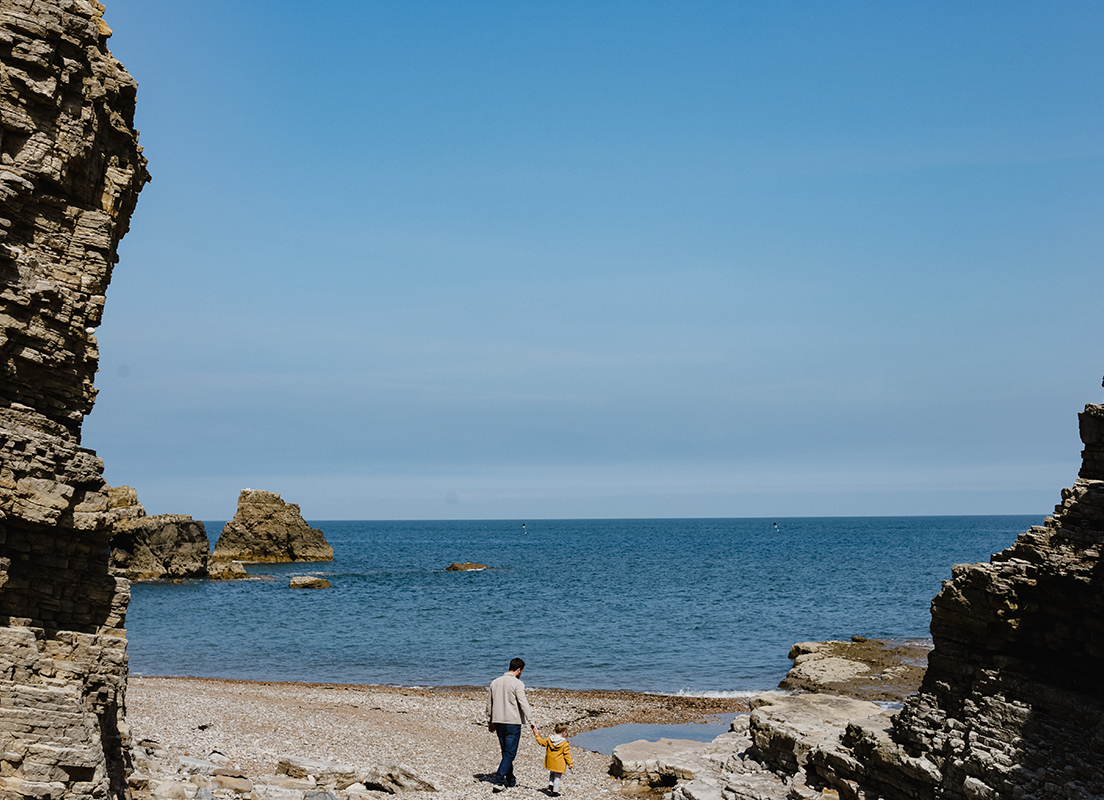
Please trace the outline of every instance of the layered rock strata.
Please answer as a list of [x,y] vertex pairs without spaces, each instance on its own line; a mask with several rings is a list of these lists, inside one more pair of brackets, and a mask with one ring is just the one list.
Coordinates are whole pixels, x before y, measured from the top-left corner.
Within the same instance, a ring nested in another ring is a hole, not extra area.
[[812,784],[833,787],[841,796],[917,800],[984,800],[999,798],[1079,799],[1104,796],[1104,580],[1100,555],[1104,545],[1104,405],[1089,405],[1080,416],[1080,432],[1084,445],[1082,469],[1074,486],[1065,490],[1052,518],[1020,535],[1011,547],[993,556],[988,564],[957,565],[932,604],[933,649],[919,692],[907,698],[899,714],[881,712],[850,721],[839,738],[783,757],[778,748],[762,748],[758,755],[773,768],[794,774],[797,769]]
[[129,593],[127,581],[110,575],[106,492],[100,459],[80,446],[81,422],[92,407],[98,354],[94,330],[99,325],[118,245],[148,174],[133,125],[136,83],[109,53],[102,5],[86,0],[3,0],[0,9],[0,457],[0,796],[49,798],[122,797],[126,790],[125,724],[126,641],[123,625]]
[[[932,633],[935,645],[919,695],[909,700],[895,721],[893,737],[908,753],[932,764],[931,780],[918,780],[908,787],[912,797],[964,798],[1017,797],[1076,798],[1104,795],[1104,562],[1104,405],[1088,405],[1079,416],[1084,459],[1075,486],[1063,490],[1053,517],[1020,535],[1013,546],[993,556],[989,564],[959,565],[932,604]],[[875,769],[869,777],[880,784],[882,773]]]
[[273,562],[319,561],[333,561],[333,549],[325,539],[322,531],[310,527],[303,519],[298,505],[284,502],[278,493],[246,489],[239,494],[238,507],[234,518],[225,525],[215,548],[212,558],[218,561]]

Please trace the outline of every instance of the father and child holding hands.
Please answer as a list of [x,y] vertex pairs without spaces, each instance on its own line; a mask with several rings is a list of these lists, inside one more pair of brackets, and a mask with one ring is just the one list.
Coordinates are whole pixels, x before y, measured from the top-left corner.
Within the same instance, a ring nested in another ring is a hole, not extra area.
[[546,748],[544,767],[549,770],[549,782],[547,793],[553,797],[559,796],[565,767],[573,769],[569,741],[563,736],[567,731],[567,725],[563,723],[556,724],[552,735],[546,738],[540,736],[525,694],[525,685],[520,679],[525,663],[521,658],[513,658],[510,663],[508,671],[490,684],[487,703],[488,729],[498,735],[502,759],[493,780],[495,792],[517,785],[512,768],[519,744],[522,723],[528,723],[538,743]]

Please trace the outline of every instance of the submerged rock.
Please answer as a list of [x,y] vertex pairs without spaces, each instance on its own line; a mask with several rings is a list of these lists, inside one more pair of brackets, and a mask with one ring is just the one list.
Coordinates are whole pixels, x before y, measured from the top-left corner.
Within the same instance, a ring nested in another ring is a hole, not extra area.
[[320,530],[310,527],[303,519],[298,505],[285,503],[277,493],[245,489],[240,493],[237,511],[233,519],[225,525],[214,550],[213,559],[220,561],[272,562],[333,561],[333,550]]

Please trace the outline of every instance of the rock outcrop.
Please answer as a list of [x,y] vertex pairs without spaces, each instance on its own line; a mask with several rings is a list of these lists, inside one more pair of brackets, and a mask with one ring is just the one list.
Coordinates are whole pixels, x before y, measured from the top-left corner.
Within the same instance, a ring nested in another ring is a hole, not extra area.
[[111,574],[132,580],[163,580],[208,577],[209,542],[202,522],[194,520],[189,516],[169,514],[148,516],[137,498],[136,492],[131,486],[109,488],[109,514],[112,520],[110,535],[111,559],[110,566]]
[[129,594],[127,581],[109,574],[107,495],[101,460],[80,445],[81,423],[93,404],[98,351],[94,332],[100,322],[118,245],[148,174],[132,123],[137,84],[109,52],[102,5],[88,0],[3,0],[0,11],[0,455],[0,796],[49,798],[122,797],[126,791],[125,706],[126,643],[123,625]]
[[923,677],[930,646],[927,642],[893,642],[856,636],[850,641],[804,642],[793,645],[789,654],[795,665],[779,685],[782,689],[834,693],[865,700],[898,702],[917,690]]
[[326,541],[322,532],[309,526],[303,519],[298,505],[285,503],[277,493],[245,489],[240,493],[237,511],[233,519],[225,525],[213,553],[213,559],[223,561],[268,562],[333,561],[333,549]]
[[[1090,404],[1079,417],[1084,459],[1076,485],[1065,490],[1052,518],[1020,535],[1013,545],[984,564],[957,565],[932,604],[932,649],[919,691],[905,698],[901,711],[891,711],[867,701],[826,694],[762,695],[753,699],[746,737],[723,736],[708,746],[679,742],[625,749],[614,769],[651,785],[682,781],[668,797],[672,800],[723,800],[839,797],[850,800],[1083,800],[1104,797],[1104,569],[1099,557],[1104,545],[1104,406]],[[865,680],[862,665],[829,663],[845,659],[825,643],[795,646],[795,668],[819,662],[829,680],[812,679],[833,689],[849,684],[845,672]],[[798,669],[797,680],[811,679]]]
[[131,580],[162,580],[186,578],[208,578],[209,543],[203,523],[187,515],[163,514],[119,522],[114,525],[111,543],[111,569],[113,574],[122,575]]
[[900,713],[883,712],[851,720],[837,740],[825,739],[799,757],[780,757],[777,749],[757,748],[757,756],[779,771],[800,774],[811,784],[831,787],[845,797],[896,800],[980,800],[1003,798],[1067,799],[1104,796],[1104,569],[1099,556],[1104,545],[1104,406],[1089,405],[1080,416],[1080,434],[1085,445],[1082,468],[1074,487],[1065,490],[1052,518],[1020,535],[1013,546],[993,556],[988,564],[957,565],[932,604],[931,632],[934,644],[919,692],[905,700]]
[[481,571],[487,569],[487,565],[474,562],[454,562],[447,567],[445,571]]
[[[931,764],[930,779],[918,780],[909,785],[910,797],[959,799],[1018,797],[1075,798],[1104,795],[1104,564],[1104,405],[1089,405],[1079,416],[1084,460],[1075,486],[1063,490],[1053,517],[1019,536],[1013,546],[992,557],[989,564],[959,565],[932,604],[933,650],[919,695],[909,700],[895,721],[892,739],[908,753]],[[867,777],[877,787],[886,775],[896,783],[900,775],[874,768]],[[893,756],[872,752],[873,762]]]

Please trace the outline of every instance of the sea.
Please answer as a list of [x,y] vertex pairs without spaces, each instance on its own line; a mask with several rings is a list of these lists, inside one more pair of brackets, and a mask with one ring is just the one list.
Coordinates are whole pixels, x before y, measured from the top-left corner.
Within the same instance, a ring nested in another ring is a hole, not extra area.
[[[435,521],[313,521],[336,551],[333,563],[247,564],[250,580],[135,583],[127,619],[131,673],[146,675],[436,687],[484,685],[506,670],[511,657],[524,658],[527,686],[573,689],[610,689],[696,696],[742,696],[776,688],[792,664],[786,654],[795,642],[863,637],[910,641],[929,638],[930,604],[956,563],[986,561],[1042,518],[1037,516]],[[329,590],[290,590],[289,579],[298,575],[320,575],[331,583]],[[486,564],[481,571],[446,571],[454,561]],[[206,522],[213,544],[223,523]]]

